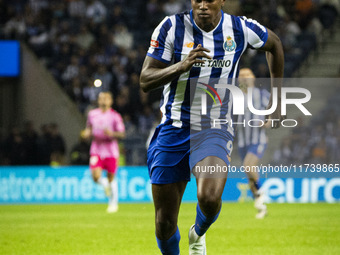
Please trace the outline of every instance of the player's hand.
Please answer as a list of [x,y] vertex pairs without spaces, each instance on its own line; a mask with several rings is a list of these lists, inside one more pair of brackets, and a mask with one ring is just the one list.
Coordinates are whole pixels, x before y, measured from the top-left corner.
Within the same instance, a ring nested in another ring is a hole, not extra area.
[[91,137],[91,132],[92,134],[91,129],[87,128],[85,130],[81,131],[81,134],[80,134],[83,139],[87,139]]
[[[272,114],[264,116],[266,120],[269,119],[271,123],[271,127],[272,129],[276,129],[280,127],[281,126],[281,122],[286,119],[286,116],[282,115],[281,114],[281,100],[278,100],[276,109]],[[266,109],[268,110],[269,109],[272,107],[272,99],[271,96],[268,105]],[[267,124],[267,121],[266,122]]]
[[109,130],[110,129],[105,129],[104,132],[104,134],[110,137],[113,137],[114,136],[114,132]]
[[187,72],[190,70],[195,63],[205,63],[205,61],[199,58],[202,58],[213,59],[204,52],[210,52],[210,50],[206,48],[202,47],[202,46],[200,43],[195,49],[191,50],[184,60],[183,59],[180,63],[179,69],[182,73]]

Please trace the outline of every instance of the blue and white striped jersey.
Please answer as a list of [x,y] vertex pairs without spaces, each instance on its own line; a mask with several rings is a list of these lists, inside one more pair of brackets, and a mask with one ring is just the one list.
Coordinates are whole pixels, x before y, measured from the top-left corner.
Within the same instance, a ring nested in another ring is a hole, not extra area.
[[[194,65],[190,71],[183,74],[164,86],[160,107],[163,114],[162,123],[166,125],[172,125],[179,128],[191,128],[197,130],[201,130],[209,127],[204,126],[209,124],[214,117],[231,120],[232,99],[230,96],[230,91],[226,89],[215,89],[222,101],[221,105],[213,105],[213,99],[208,97],[208,112],[206,116],[201,116],[201,106],[199,97],[196,97],[196,93],[202,93],[202,90],[197,89],[197,82],[193,85],[190,81],[199,79],[213,88],[216,80],[225,79],[237,78],[239,69],[239,61],[242,54],[248,46],[252,48],[261,48],[266,42],[268,38],[268,32],[266,28],[255,21],[244,17],[237,17],[222,12],[222,17],[216,28],[209,32],[205,32],[198,27],[193,19],[192,9],[190,12],[182,13],[167,17],[162,21],[154,31],[152,35],[151,42],[147,55],[168,64],[176,63],[183,60],[189,53],[193,49],[199,44],[211,51],[207,54],[212,57],[212,60],[205,59],[205,64],[200,64]],[[233,128],[229,125],[225,125],[229,132],[233,135]],[[192,115],[196,115],[201,121],[192,121]],[[235,85],[234,81],[230,82]],[[213,107],[213,114],[211,114]]]
[[[259,120],[265,121],[265,115],[256,115],[252,113],[249,109],[247,104],[247,100],[245,100],[245,115],[238,115],[237,126],[237,131],[238,147],[242,148],[246,146],[258,144],[267,144],[267,137],[265,132],[265,128],[257,127],[250,127],[253,126],[259,126],[261,125],[260,121],[254,121]],[[253,88],[252,100],[254,108],[258,110],[265,110],[268,105],[270,97],[270,93],[264,89],[255,88]],[[248,122],[251,120],[255,120],[250,123],[250,126]],[[245,126],[242,125],[243,121],[245,124]]]

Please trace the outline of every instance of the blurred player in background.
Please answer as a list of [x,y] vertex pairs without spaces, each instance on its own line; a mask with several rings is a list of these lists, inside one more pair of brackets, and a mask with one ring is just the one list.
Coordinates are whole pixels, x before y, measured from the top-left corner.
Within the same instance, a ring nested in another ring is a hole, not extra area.
[[[255,21],[242,17],[237,17],[223,13],[222,8],[226,0],[191,0],[192,11],[167,17],[161,22],[152,35],[150,46],[144,62],[140,78],[140,85],[144,92],[163,87],[161,110],[163,114],[161,123],[156,129],[148,150],[148,165],[155,208],[156,240],[162,254],[171,255],[176,255],[180,253],[179,247],[180,235],[177,225],[180,205],[187,183],[190,179],[190,169],[218,165],[223,168],[229,166],[234,134],[233,128],[228,125],[222,125],[218,128],[211,129],[212,116],[202,118],[201,107],[192,107],[190,96],[191,91],[196,93],[197,82],[192,85],[190,80],[197,79],[211,80],[209,86],[214,86],[217,79],[237,78],[239,61],[247,46],[267,51],[267,58],[272,78],[283,78],[284,57],[282,45],[278,37],[271,31]],[[218,218],[222,204],[222,194],[226,183],[227,173],[216,178],[209,177],[196,172],[197,195],[196,220],[189,230],[189,255],[206,255],[205,233]],[[224,104],[217,106],[215,114],[219,114],[220,118],[231,120],[232,114],[227,102],[231,100],[230,93],[224,93]],[[274,120],[282,120],[279,97],[278,107],[269,117]],[[274,79],[272,85],[281,90],[281,83]],[[192,115],[198,116],[199,120],[191,124]],[[281,126],[279,121],[273,121],[275,129]],[[197,141],[196,146],[191,145],[192,140]],[[219,66],[217,62],[228,63]]]
[[[264,129],[271,126],[271,122],[269,121],[261,127],[251,127],[247,124],[245,126],[241,125],[237,125],[237,134],[239,154],[241,158],[243,166],[248,169],[252,170],[252,167],[257,166],[259,161],[263,156],[267,146],[267,137]],[[252,88],[253,107],[258,110],[265,110],[268,105],[270,97],[270,93],[266,90],[255,87],[255,76],[250,68],[242,68],[240,71],[238,80],[241,88],[244,93],[246,98],[248,88]],[[259,173],[253,169],[252,171],[246,171],[249,183],[249,186],[255,200],[254,206],[258,211],[255,218],[261,219],[265,217],[267,213],[267,207],[264,203],[264,194],[260,190]],[[238,123],[245,121],[246,124],[249,120],[259,119],[265,122],[265,116],[255,115],[249,109],[247,105],[247,100],[244,100],[245,104],[245,114],[238,117]],[[252,126],[260,126],[262,123],[253,123]]]
[[[118,143],[118,139],[125,139],[125,127],[121,115],[111,108],[113,102],[113,98],[111,92],[101,92],[98,97],[98,104],[99,108],[90,111],[88,115],[87,126],[82,135],[86,139],[92,137],[92,142],[90,152],[90,168],[92,171],[93,180],[97,183],[103,186],[106,194],[109,198],[109,205],[107,209],[108,214],[118,211],[118,185],[115,176],[118,166],[119,150]],[[102,176],[102,170],[107,170],[107,178]]]

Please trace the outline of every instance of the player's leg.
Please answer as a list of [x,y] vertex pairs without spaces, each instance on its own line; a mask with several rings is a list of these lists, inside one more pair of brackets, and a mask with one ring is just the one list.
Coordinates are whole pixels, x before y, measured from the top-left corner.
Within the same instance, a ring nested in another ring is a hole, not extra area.
[[179,248],[180,234],[177,225],[178,215],[181,202],[184,191],[188,181],[181,181],[176,183],[166,184],[152,184],[152,191],[155,209],[155,214],[156,236],[158,246],[162,253],[162,254],[173,255],[179,255]]
[[117,160],[114,158],[108,158],[104,160],[105,169],[107,169],[107,176],[109,184],[110,195],[109,196],[109,205],[106,212],[110,213],[117,212],[118,210],[118,183],[116,178],[115,178],[117,170]]
[[253,195],[255,199],[257,195],[258,197],[258,191],[260,188],[259,178],[259,174],[254,167],[254,166],[258,166],[259,159],[258,158],[255,154],[251,153],[247,153],[243,162],[245,169],[249,169],[249,171],[246,171],[247,177],[248,177],[249,185],[250,189],[253,194]]
[[102,172],[102,168],[101,167],[97,167],[90,170],[92,170],[92,177],[93,181],[99,184],[101,184],[100,181]]
[[101,167],[97,167],[90,170],[92,170],[92,177],[94,181],[95,182],[100,185],[103,186],[106,196],[109,197],[111,193],[111,191],[109,181],[107,177],[103,176],[102,177],[102,173],[103,169]]
[[[148,167],[150,179],[152,186],[152,191],[155,209],[156,240],[159,248],[163,254],[172,255],[177,255],[180,253],[179,248],[180,234],[177,225],[179,209],[184,191],[189,180],[190,182],[190,169],[189,164],[190,144],[188,139],[182,139],[189,136],[188,130],[175,128],[158,126],[150,143],[148,150]],[[167,144],[167,149],[174,145],[171,151],[158,146],[157,144]],[[181,150],[178,150],[178,144],[181,144]]]
[[92,177],[95,182],[103,186],[104,189],[108,197],[109,193],[109,189],[108,191],[109,183],[107,177],[103,177],[102,174],[103,166],[103,162],[99,156],[97,155],[91,155],[90,160],[90,168],[92,172]]
[[[190,228],[189,233],[189,254],[206,254],[205,234],[208,229],[217,219],[219,215],[221,209],[222,203],[222,194],[226,183],[227,177],[227,172],[223,173],[218,173],[217,176],[214,176],[209,173],[199,173],[195,173],[196,178],[198,203],[196,209],[196,217],[195,224]],[[214,156],[208,156],[201,161],[197,163],[195,167],[197,166],[201,167],[206,166],[216,166],[227,167],[227,163],[223,160],[218,157]],[[228,157],[228,158],[230,162],[230,157]]]
[[102,185],[104,188],[108,186],[108,180],[107,178],[102,176],[102,170],[104,170],[100,167],[98,167],[90,169],[92,170],[92,177],[95,183],[96,182],[98,184]]
[[[222,194],[226,183],[227,177],[227,172],[223,173],[218,173],[214,174],[206,173],[195,173],[196,177],[197,189],[197,199],[198,197],[197,214],[195,228],[198,235],[201,236],[206,232],[209,227],[217,218],[221,208],[222,202]],[[218,165],[222,167],[227,165],[223,160],[215,156],[208,156],[201,161],[196,164],[199,166],[214,166]]]
[[260,219],[264,218],[267,214],[267,207],[264,203],[264,193],[260,191],[261,185],[259,179],[259,174],[254,167],[254,166],[258,166],[259,159],[258,156],[251,152],[248,152],[245,157],[243,165],[244,165],[246,169],[250,169],[246,173],[248,178],[249,184],[249,186],[253,194],[255,200],[254,205],[254,206],[258,211],[257,215],[256,213],[256,218]]

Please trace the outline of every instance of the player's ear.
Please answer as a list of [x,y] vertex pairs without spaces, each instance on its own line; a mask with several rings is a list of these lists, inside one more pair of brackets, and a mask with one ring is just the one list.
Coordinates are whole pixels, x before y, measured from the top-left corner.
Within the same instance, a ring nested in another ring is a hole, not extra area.
[[221,0],[221,7],[223,7],[225,3],[226,0]]

